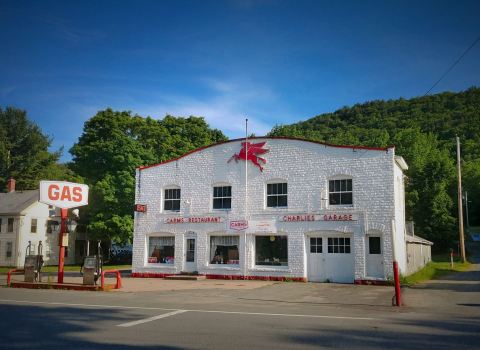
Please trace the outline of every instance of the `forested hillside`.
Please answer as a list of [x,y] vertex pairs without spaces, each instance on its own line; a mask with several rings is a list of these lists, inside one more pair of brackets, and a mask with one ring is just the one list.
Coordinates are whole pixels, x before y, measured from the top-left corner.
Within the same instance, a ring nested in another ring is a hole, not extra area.
[[468,191],[470,225],[480,225],[480,88],[471,88],[463,92],[457,93],[448,92],[425,97],[384,101],[374,101],[343,108],[332,113],[321,114],[305,121],[289,125],[280,125],[273,128],[269,135],[274,136],[291,136],[337,144],[348,145],[385,146],[396,145],[396,154],[403,156],[409,165],[407,187],[407,208],[409,219],[415,221],[417,233],[435,242],[438,249],[449,247],[456,236],[456,208],[455,135],[460,137],[462,145],[462,156],[463,182],[464,190]]

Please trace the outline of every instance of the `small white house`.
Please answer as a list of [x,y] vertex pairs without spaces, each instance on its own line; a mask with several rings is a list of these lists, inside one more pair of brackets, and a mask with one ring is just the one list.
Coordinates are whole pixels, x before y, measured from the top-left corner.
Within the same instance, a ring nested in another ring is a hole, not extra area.
[[408,168],[402,157],[396,156],[394,147],[380,148],[339,146],[289,138],[265,137],[259,138],[233,140],[199,149],[173,160],[136,169],[136,205],[133,246],[133,276],[148,277],[194,272],[213,278],[325,281],[349,283],[362,283],[370,281],[384,281],[393,275],[392,262],[395,256],[402,274],[407,272],[405,220],[404,181],[403,171]]
[[[8,179],[7,193],[0,193],[0,266],[24,267],[25,254],[28,254],[27,248],[30,241],[31,254],[37,254],[39,242],[42,241],[43,253],[43,257],[46,265],[53,265],[58,264],[58,235],[60,227],[60,222],[59,211],[49,205],[39,202],[39,190],[15,191],[15,180]],[[69,240],[69,245],[66,250],[65,264],[71,264],[75,262],[74,249],[75,241],[72,235]]]

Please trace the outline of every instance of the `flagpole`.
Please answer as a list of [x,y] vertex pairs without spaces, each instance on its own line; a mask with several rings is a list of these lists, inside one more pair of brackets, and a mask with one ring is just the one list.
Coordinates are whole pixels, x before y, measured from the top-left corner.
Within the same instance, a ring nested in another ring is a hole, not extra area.
[[[246,118],[245,121],[245,220],[248,224],[248,118]],[[245,278],[247,271],[247,229],[245,229],[244,234],[244,267],[244,278]]]

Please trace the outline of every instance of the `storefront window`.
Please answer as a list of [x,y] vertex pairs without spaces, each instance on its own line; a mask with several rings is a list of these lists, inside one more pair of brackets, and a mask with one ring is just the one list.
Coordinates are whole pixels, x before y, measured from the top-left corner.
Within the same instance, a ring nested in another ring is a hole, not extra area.
[[168,237],[149,237],[149,250],[148,263],[174,264],[175,237]]
[[210,236],[210,264],[228,264],[239,265],[239,236]]
[[287,236],[255,236],[255,264],[259,265],[288,266],[288,251]]

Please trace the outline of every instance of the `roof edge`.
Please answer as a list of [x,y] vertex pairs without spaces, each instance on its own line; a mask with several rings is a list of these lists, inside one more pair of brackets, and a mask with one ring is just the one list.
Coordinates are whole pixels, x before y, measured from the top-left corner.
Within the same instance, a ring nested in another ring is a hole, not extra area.
[[[381,151],[385,152],[396,147],[392,145],[385,147],[377,147],[345,145],[337,145],[323,142],[304,139],[300,138],[290,137],[275,136],[271,137],[265,136],[256,136],[254,137],[249,137],[248,140],[265,139],[276,140],[274,139],[287,140],[302,141],[321,145],[330,147],[341,148],[360,149],[364,150]],[[157,163],[150,165],[140,166],[136,168],[141,171],[150,168],[166,164],[172,162],[176,161],[191,154],[219,145],[245,140],[245,138],[238,138],[221,142],[198,148],[190,151],[176,158]]]

